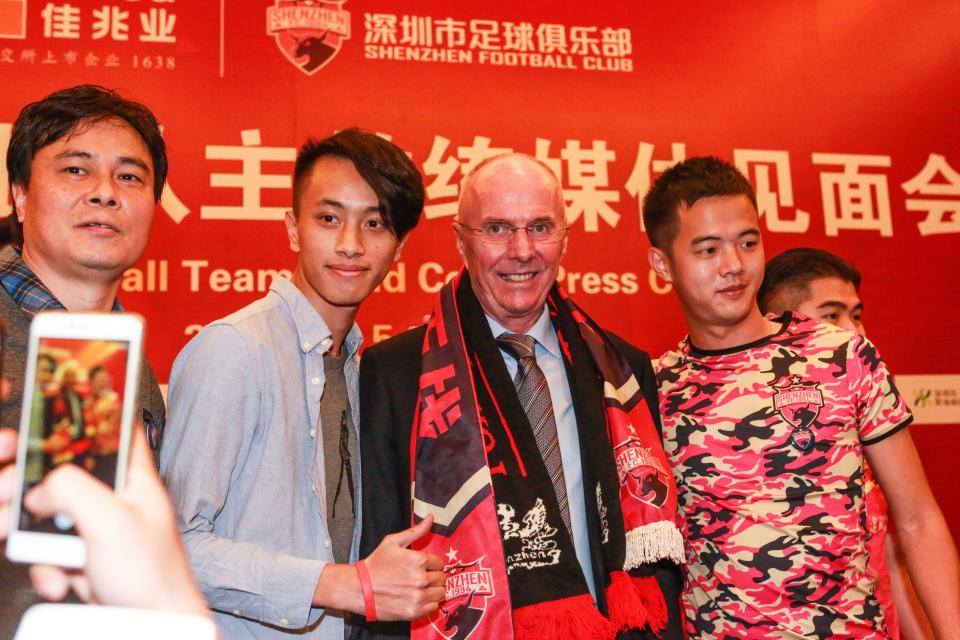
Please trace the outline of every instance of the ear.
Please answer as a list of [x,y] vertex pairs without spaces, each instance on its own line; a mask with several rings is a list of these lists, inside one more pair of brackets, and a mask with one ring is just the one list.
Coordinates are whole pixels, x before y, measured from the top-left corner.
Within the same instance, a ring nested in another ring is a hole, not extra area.
[[285,214],[284,220],[288,237],[290,249],[295,252],[299,252],[299,244],[297,224],[298,221],[293,211],[288,209]]
[[26,190],[21,184],[12,184],[11,189],[13,200],[18,222],[23,223],[25,215],[25,206]]
[[560,244],[562,244],[560,257],[558,261],[564,257],[567,250],[569,236],[570,234],[569,227],[568,230],[564,232],[563,237]]
[[648,251],[647,257],[650,266],[663,281],[672,283],[673,281],[669,259],[663,250],[652,246]]
[[409,237],[409,234],[399,241],[394,254],[393,262],[397,262],[400,258],[401,252],[406,242]]
[[462,236],[463,232],[462,231],[456,222],[452,225],[455,235],[455,241],[457,250],[460,255],[462,260],[464,264],[466,264],[466,260],[464,242]]

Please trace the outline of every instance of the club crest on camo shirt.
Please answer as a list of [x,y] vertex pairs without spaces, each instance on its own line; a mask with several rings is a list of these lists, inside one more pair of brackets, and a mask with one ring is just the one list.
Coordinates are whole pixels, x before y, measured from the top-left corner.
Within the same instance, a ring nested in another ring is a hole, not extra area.
[[307,75],[312,75],[332,61],[340,51],[344,41],[350,38],[350,13],[342,8],[347,0],[275,0],[275,4],[266,9],[266,33],[274,37],[277,47],[290,62]]
[[773,398],[774,408],[793,429],[790,435],[790,443],[797,449],[804,452],[809,451],[814,445],[815,437],[811,427],[815,421],[823,404],[823,398],[819,383],[813,382],[803,382],[799,376],[791,375],[780,379],[772,385],[776,390]]

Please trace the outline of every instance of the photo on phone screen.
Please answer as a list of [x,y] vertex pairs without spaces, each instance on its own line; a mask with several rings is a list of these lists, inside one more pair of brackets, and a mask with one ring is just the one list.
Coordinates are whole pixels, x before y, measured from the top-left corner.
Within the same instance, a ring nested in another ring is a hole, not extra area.
[[[121,421],[129,346],[129,342],[118,340],[39,337],[32,398],[29,404],[29,429],[23,471],[23,493],[43,481],[47,474],[62,464],[74,464],[84,469],[111,487],[115,485],[121,434]],[[58,518],[36,518],[27,509],[21,509],[19,527],[23,531],[76,535],[71,522]]]

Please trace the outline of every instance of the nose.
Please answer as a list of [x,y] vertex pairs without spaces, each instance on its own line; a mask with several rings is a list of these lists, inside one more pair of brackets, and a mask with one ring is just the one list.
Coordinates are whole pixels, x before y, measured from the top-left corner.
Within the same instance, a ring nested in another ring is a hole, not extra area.
[[363,255],[364,249],[362,234],[359,224],[348,222],[341,228],[337,238],[336,250],[338,254],[348,257],[353,257]]
[[861,333],[861,325],[848,314],[842,313],[836,323],[837,326],[855,333]]
[[526,228],[518,227],[512,235],[508,243],[508,257],[523,261],[529,260],[535,253],[535,243],[530,237]]
[[739,275],[743,270],[743,262],[740,254],[739,247],[734,246],[725,248],[722,253],[722,260],[720,266],[721,271],[720,275],[725,277]]
[[118,200],[117,189],[112,175],[103,176],[93,184],[90,191],[87,196],[87,203],[96,206],[113,208],[118,206]]

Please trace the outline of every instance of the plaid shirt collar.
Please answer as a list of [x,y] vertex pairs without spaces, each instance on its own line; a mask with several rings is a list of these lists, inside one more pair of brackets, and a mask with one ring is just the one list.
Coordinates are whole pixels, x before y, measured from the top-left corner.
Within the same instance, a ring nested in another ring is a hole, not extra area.
[[[22,258],[20,249],[11,244],[0,251],[0,283],[25,314],[32,316],[42,311],[57,310],[66,310],[61,302],[57,299],[34,273]],[[115,299],[112,311],[123,311],[119,301]]]

